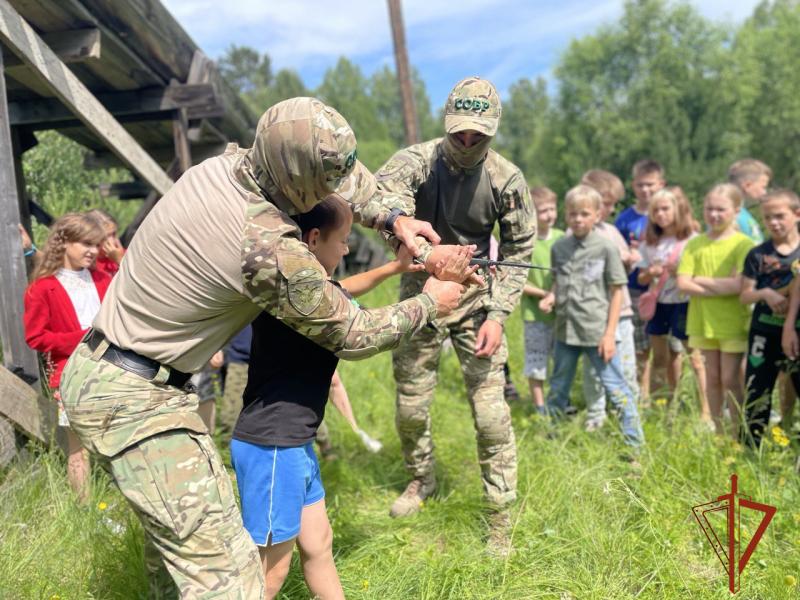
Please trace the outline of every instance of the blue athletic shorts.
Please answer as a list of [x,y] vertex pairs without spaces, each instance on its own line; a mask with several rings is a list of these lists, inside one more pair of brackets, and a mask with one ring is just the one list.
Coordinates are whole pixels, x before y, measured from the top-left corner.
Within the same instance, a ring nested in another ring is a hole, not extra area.
[[231,442],[231,457],[241,501],[244,525],[257,545],[262,546],[284,542],[296,537],[300,533],[301,514],[304,507],[318,502],[324,498],[325,494],[320,475],[319,465],[311,442],[298,447],[263,446],[234,439]]
[[646,331],[648,335],[654,335],[659,336],[671,334],[673,337],[683,341],[687,341],[686,326],[688,303],[677,303],[673,304],[663,303],[657,303],[656,310],[653,317],[647,324]]

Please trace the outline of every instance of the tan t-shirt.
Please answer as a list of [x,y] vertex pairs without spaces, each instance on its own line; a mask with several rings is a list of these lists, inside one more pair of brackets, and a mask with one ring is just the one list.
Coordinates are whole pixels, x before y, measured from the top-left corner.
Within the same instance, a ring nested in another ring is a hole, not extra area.
[[148,215],[132,242],[107,293],[94,324],[113,343],[185,372],[197,372],[232,336],[264,309],[322,346],[344,358],[361,358],[395,346],[435,317],[435,304],[427,293],[382,309],[367,310],[356,307],[328,278],[323,268],[299,238],[299,230],[289,217],[264,198],[245,189],[233,175],[233,166],[242,151],[233,146],[223,155],[209,159],[186,172]]

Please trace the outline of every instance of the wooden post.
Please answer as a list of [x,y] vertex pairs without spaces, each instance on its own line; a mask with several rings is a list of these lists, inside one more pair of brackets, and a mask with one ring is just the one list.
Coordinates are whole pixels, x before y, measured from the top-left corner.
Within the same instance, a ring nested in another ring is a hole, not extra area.
[[190,145],[188,134],[188,124],[187,111],[184,109],[180,109],[175,112],[173,120],[173,134],[175,149],[175,159],[177,160],[179,169],[181,174],[185,173],[192,165]]
[[[26,376],[38,379],[39,375],[38,360],[34,351],[25,343],[21,321],[23,310],[23,297],[27,282],[26,271],[20,235],[18,229],[20,222],[20,211],[15,171],[15,164],[7,104],[5,74],[0,75],[0,338],[2,342],[4,364],[11,370],[19,367]],[[0,60],[0,73],[3,73],[2,60]]]
[[401,96],[406,137],[406,142],[409,146],[420,142],[418,123],[413,90],[411,82],[410,72],[400,0],[388,0],[391,25],[395,54],[397,74]]

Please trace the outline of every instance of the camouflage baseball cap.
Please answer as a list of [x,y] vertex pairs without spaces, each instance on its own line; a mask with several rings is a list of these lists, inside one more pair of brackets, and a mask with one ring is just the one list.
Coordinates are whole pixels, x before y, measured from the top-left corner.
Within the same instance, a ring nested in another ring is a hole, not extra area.
[[445,106],[445,130],[447,134],[468,130],[474,130],[489,136],[494,136],[497,130],[501,113],[501,103],[494,85],[487,80],[476,77],[468,77],[457,83],[451,92]]
[[[367,200],[378,190],[374,177],[358,160],[355,135],[346,120],[333,108],[316,99],[299,97],[280,102],[267,110],[258,123],[254,144],[249,153],[255,176],[264,189],[278,188],[279,192],[289,200],[298,213],[307,212],[331,193],[336,193],[349,202],[357,204]],[[273,185],[262,180],[267,177]]]

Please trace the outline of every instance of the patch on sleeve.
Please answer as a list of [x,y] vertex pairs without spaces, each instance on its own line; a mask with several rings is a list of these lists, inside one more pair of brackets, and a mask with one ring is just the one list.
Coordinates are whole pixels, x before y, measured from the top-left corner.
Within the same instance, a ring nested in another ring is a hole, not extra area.
[[314,312],[319,306],[323,297],[325,281],[318,269],[309,268],[303,268],[293,273],[288,280],[288,294],[289,302],[296,311],[302,315],[307,316]]

